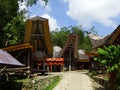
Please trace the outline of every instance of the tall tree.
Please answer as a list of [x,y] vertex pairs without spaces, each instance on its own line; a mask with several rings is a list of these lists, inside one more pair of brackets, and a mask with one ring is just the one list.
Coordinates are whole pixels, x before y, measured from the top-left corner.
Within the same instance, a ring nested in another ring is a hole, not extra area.
[[8,23],[7,24],[3,29],[4,33],[5,33],[4,36],[4,43],[3,41],[4,46],[12,45],[13,44],[22,43],[23,41],[25,29],[25,22],[23,21],[24,17],[25,16],[19,15],[18,15],[15,17]]
[[94,34],[98,34],[98,32],[96,31],[94,26],[93,26],[88,30],[83,31],[87,34],[92,34],[90,33]]
[[51,35],[53,46],[58,46],[63,47],[68,37],[68,36],[70,33],[69,29],[66,27],[62,27],[60,30],[54,31],[51,32]]
[[78,49],[83,49],[87,51],[91,51],[92,49],[91,41],[90,40],[88,36],[87,37],[81,27],[76,26],[72,26],[70,27],[62,27],[60,30],[51,32],[51,36],[53,45],[56,46],[56,45],[59,46],[63,47],[68,38],[68,37],[70,33],[74,33],[78,34],[79,38],[78,45]]
[[17,14],[18,7],[18,3],[17,0],[13,0],[11,3],[11,0],[0,0],[0,29],[2,29],[9,21],[13,19],[13,16],[14,18]]
[[3,44],[4,40],[5,37],[4,36],[5,33],[3,29],[4,26],[17,15],[18,5],[18,4],[17,0],[12,0],[14,1],[8,0],[0,0],[0,43],[1,41],[0,47],[4,46],[4,42]]
[[[25,33],[21,30],[19,30],[20,28],[24,29],[25,25],[24,27],[25,24],[23,24],[24,20],[23,15],[25,14],[23,13],[27,13],[25,11],[19,12],[19,6],[20,2],[21,2],[25,1],[27,4],[27,6],[30,6],[36,3],[39,0],[11,0],[13,1],[9,0],[0,0],[0,44],[1,42],[0,47],[4,47],[5,45],[19,43],[22,41],[20,40],[24,37],[19,38],[21,37],[18,36],[17,38],[18,33],[22,34],[23,37],[24,34]],[[47,4],[48,0],[47,0],[42,0],[45,1]]]

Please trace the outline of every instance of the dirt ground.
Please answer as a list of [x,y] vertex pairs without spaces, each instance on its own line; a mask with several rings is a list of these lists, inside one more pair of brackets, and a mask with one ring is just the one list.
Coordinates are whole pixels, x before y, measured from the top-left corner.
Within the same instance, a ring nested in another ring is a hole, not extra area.
[[53,90],[105,90],[105,88],[96,82],[91,78],[87,75],[87,71],[69,71],[71,72],[67,71],[69,72],[62,72],[57,74],[60,74],[64,77],[62,79]]

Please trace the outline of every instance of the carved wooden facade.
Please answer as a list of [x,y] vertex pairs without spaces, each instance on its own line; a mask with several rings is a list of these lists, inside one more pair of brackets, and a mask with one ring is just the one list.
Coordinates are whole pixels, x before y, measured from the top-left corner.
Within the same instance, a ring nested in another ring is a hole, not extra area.
[[31,43],[33,45],[35,52],[39,51],[40,50],[45,50],[46,55],[48,56],[52,56],[53,52],[53,47],[51,41],[49,27],[48,23],[48,19],[47,19],[40,17],[35,17],[31,19],[28,19],[26,23],[27,25],[26,24],[26,29],[25,34],[24,43]]
[[[1,49],[7,51],[12,55],[25,66],[19,67],[16,69],[11,69],[14,71],[19,71],[24,73],[24,71],[27,73],[29,73],[33,71],[34,69],[38,70],[39,63],[40,63],[41,61],[43,66],[43,61],[45,61],[45,57],[52,57],[53,49],[51,41],[49,27],[48,23],[48,19],[43,18],[39,17],[33,17],[35,18],[28,19],[26,22],[26,27],[24,39],[24,43],[15,45],[8,46]],[[43,67],[40,66],[42,70]]]
[[70,34],[67,41],[66,41],[65,45],[59,55],[59,57],[63,57],[65,59],[64,62],[64,66],[66,69],[67,70],[75,70],[75,60],[78,59],[78,48],[77,50],[78,44],[78,35],[76,34]]
[[[53,47],[51,41],[49,27],[48,23],[48,19],[47,19],[40,17],[33,17],[35,18],[28,19],[26,23],[27,24],[26,26],[26,30],[25,34],[24,43],[31,43],[33,47],[32,60],[32,68],[37,69],[35,70],[45,69],[45,58],[48,57],[52,57],[53,53]],[[42,64],[42,65],[40,64],[41,62]]]

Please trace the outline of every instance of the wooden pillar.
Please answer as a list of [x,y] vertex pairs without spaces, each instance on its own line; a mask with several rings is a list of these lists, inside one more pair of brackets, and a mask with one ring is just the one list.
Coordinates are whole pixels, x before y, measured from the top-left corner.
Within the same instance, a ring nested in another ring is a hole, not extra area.
[[64,72],[64,65],[62,63],[61,67],[61,71]]
[[84,62],[82,62],[82,70],[84,70]]
[[71,66],[71,57],[72,59],[71,54],[72,51],[70,47],[69,50],[69,70],[70,72],[72,67]]
[[47,64],[48,76],[49,74],[49,65]]
[[30,49],[28,49],[28,66],[27,64],[28,69],[26,73],[27,74],[27,78],[31,77],[30,76]]
[[39,70],[39,63],[38,65],[38,72]]
[[52,64],[50,64],[50,72],[52,72]]
[[88,62],[89,66],[89,71],[91,68],[90,61]]
[[62,64],[60,64],[60,70],[62,73],[63,69]]

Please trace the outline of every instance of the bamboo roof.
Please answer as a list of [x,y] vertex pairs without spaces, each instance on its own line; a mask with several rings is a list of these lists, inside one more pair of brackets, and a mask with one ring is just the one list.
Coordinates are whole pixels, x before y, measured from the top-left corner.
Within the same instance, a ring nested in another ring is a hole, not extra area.
[[[105,46],[111,45],[111,44],[120,44],[120,41],[116,39],[119,38],[120,39],[120,25],[110,34],[101,39],[98,40],[91,39],[92,45],[93,48],[98,48],[98,47],[101,47],[105,45]],[[116,40],[117,40],[117,41]],[[116,41],[116,42],[115,42]]]
[[77,48],[78,44],[78,35],[73,33],[69,35],[68,39],[65,44],[59,55],[59,57],[63,57],[63,56],[67,50],[68,52],[70,47],[71,48],[72,48],[73,55],[76,60],[78,57],[78,46]]
[[[53,47],[51,42],[50,31],[49,30],[48,19],[40,17],[36,16],[38,17],[34,17],[32,18],[27,20],[26,30],[25,35],[24,42],[27,43],[32,43],[32,44],[34,48],[39,47],[42,49],[45,49],[48,55],[52,55],[53,53]],[[39,42],[36,44],[35,41]]]
[[33,46],[29,43],[22,43],[24,44],[20,44],[9,46],[2,48],[1,49],[9,52],[18,50],[22,49],[31,48],[29,49],[33,50]]

